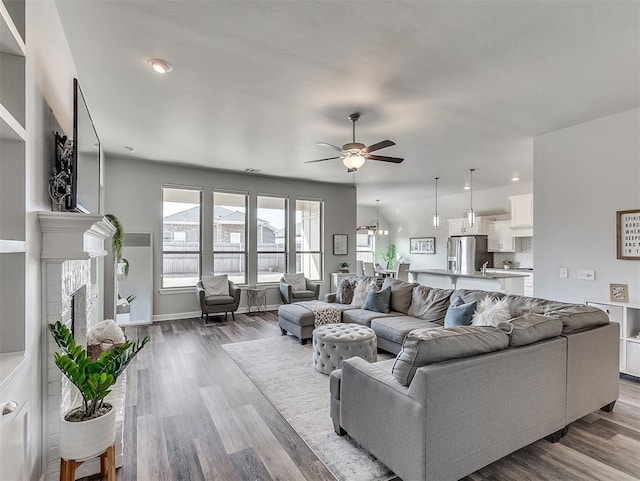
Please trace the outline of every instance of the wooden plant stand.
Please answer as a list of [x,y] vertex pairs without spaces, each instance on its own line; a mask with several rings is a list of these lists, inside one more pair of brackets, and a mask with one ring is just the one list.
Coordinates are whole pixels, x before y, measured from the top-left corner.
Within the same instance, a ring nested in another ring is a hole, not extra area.
[[[111,444],[104,452],[99,455],[100,459],[100,472],[101,476],[107,476],[107,481],[116,481],[115,450],[115,444]],[[80,466],[85,461],[69,460],[61,458],[60,467],[60,481],[75,481],[75,474],[76,468]]]

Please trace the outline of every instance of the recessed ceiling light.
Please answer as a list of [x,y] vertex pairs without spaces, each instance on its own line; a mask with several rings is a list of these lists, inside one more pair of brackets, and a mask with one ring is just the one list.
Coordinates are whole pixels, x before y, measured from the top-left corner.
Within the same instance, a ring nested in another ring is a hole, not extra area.
[[469,190],[470,188],[470,187],[468,184],[464,186],[464,190]]
[[129,146],[124,146],[124,149],[130,152],[134,152],[137,150],[133,147]]
[[521,179],[517,176],[513,176],[511,179],[511,181],[516,182],[520,180]]
[[149,59],[148,63],[154,71],[160,74],[165,74],[172,71],[173,67],[169,63],[164,60],[160,59]]

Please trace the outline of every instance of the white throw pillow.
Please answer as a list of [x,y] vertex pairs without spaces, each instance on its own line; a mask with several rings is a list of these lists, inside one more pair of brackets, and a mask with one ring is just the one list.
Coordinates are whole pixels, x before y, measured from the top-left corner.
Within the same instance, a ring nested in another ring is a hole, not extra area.
[[229,291],[228,276],[226,275],[203,276],[202,279],[203,286],[205,290],[205,294],[207,297],[212,296],[229,296]]
[[355,308],[362,308],[366,300],[368,294],[370,290],[379,290],[376,285],[374,280],[372,283],[368,281],[358,280],[355,287],[351,304]]
[[298,291],[302,291],[306,290],[306,283],[304,273],[297,273],[295,274],[284,274],[284,279],[286,283],[291,285],[294,292]]
[[487,296],[481,300],[478,304],[472,320],[472,325],[477,326],[498,326],[500,323],[507,322],[511,319],[511,315],[508,303],[506,297],[500,300]]

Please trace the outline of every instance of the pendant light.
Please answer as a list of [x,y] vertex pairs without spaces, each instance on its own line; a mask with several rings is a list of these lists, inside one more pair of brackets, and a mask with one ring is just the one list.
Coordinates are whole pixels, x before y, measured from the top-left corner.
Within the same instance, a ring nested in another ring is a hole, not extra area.
[[438,212],[438,183],[439,177],[435,177],[435,211],[433,215],[432,216],[432,226],[434,230],[438,230],[440,226],[440,218]]
[[469,227],[473,227],[475,223],[475,212],[473,208],[473,173],[475,170],[474,168],[470,169],[470,180],[469,184],[470,196],[470,207],[467,213],[467,222]]
[[384,235],[388,235],[388,230],[384,230],[380,228],[379,219],[379,200],[376,200],[377,205],[376,208],[376,236]]

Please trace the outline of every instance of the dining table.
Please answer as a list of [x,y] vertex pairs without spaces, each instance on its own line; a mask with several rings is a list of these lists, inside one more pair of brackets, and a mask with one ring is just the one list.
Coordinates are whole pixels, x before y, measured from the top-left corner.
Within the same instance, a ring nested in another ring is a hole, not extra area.
[[396,269],[379,268],[375,268],[375,271],[376,275],[380,275],[383,277],[394,277],[396,273]]

